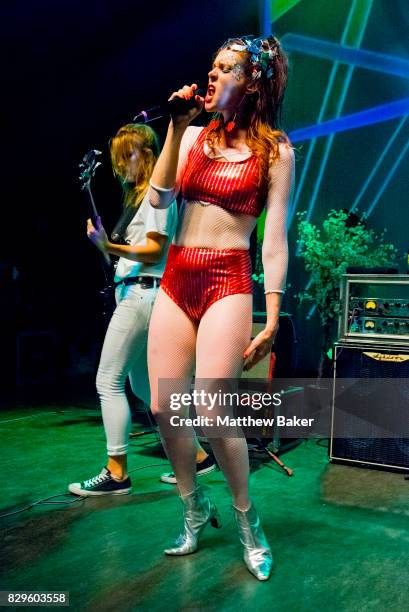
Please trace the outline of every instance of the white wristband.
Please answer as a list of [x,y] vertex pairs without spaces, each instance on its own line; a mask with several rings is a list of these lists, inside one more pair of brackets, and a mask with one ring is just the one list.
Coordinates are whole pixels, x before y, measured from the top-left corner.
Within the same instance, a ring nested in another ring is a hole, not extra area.
[[277,293],[284,294],[285,291],[284,290],[272,289],[270,290],[265,290],[264,293],[265,295],[273,293]]
[[174,191],[174,187],[170,188],[167,188],[159,187],[153,184],[152,181],[149,181],[151,187],[155,190],[156,190],[160,192],[170,192]]

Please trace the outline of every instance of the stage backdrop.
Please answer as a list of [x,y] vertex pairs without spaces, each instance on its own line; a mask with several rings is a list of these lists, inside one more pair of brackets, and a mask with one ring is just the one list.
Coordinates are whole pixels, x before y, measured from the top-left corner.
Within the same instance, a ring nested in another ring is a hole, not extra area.
[[[4,44],[3,91],[7,121],[3,127],[2,236],[0,243],[0,264],[2,291],[0,326],[9,357],[8,383],[14,380],[15,333],[31,331],[48,331],[56,337],[55,359],[60,370],[67,371],[83,355],[83,369],[88,368],[85,357],[91,355],[98,331],[99,305],[96,293],[101,280],[96,253],[85,237],[86,210],[78,188],[77,165],[85,151],[93,147],[103,151],[103,166],[95,183],[95,195],[106,226],[109,230],[119,213],[120,193],[109,168],[108,141],[120,125],[131,120],[136,112],[166,98],[173,89],[195,80],[205,86],[214,51],[226,38],[242,33],[258,33],[269,24],[289,51],[291,68],[283,122],[297,149],[297,186],[291,206],[289,287],[283,308],[297,314],[301,345],[300,364],[304,369],[313,368],[318,359],[317,314],[298,308],[294,295],[305,288],[308,279],[296,255],[296,212],[306,210],[313,221],[319,223],[331,208],[358,208],[369,213],[369,223],[376,231],[388,227],[388,238],[403,253],[408,248],[408,144],[409,124],[406,120],[408,91],[408,36],[409,8],[404,0],[334,0],[274,1],[265,11],[264,2],[241,0],[211,0],[205,3],[177,2],[138,3],[124,0],[36,2],[21,0],[2,9],[1,30]],[[166,122],[160,122],[155,126],[163,138]]]

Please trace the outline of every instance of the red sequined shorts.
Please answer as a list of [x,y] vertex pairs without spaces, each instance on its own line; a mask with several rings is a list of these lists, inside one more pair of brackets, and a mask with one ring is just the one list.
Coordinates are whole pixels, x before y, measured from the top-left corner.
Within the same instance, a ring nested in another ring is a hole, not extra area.
[[215,302],[229,295],[238,294],[252,294],[251,262],[248,250],[227,249],[195,248],[171,245],[160,287],[187,315],[193,322],[198,323],[209,307]]

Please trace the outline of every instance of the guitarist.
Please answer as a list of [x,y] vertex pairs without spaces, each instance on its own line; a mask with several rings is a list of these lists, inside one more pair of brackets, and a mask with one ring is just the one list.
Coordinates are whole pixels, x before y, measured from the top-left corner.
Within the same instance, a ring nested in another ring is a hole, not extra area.
[[152,208],[146,196],[152,171],[159,154],[159,145],[156,133],[145,124],[129,124],[120,128],[110,142],[112,168],[123,188],[123,213],[111,237],[118,243],[109,240],[98,216],[94,225],[88,218],[87,227],[87,236],[105,256],[113,255],[119,257],[114,278],[116,307],[106,332],[96,379],[97,391],[100,399],[107,444],[108,461],[101,473],[84,481],[70,484],[69,489],[72,493],[83,496],[129,493],[132,483],[127,473],[127,451],[131,423],[129,406],[125,392],[125,382],[129,375],[133,393],[146,404],[150,405],[150,395],[146,351],[148,327],[151,313],[164,268],[168,249],[174,235],[177,219],[177,206],[175,200],[169,209],[161,211]]

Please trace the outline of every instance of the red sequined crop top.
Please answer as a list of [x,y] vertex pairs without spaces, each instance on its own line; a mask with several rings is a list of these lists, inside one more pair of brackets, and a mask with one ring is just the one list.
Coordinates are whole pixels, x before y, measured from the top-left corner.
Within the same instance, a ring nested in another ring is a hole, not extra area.
[[203,129],[188,153],[188,157],[182,181],[181,188],[183,199],[190,201],[195,200],[217,205],[231,212],[247,214],[256,217],[260,216],[265,204],[260,200],[258,187],[259,171],[259,161],[254,155],[244,161],[228,162],[216,161],[206,155],[203,148],[206,136],[206,129]]

